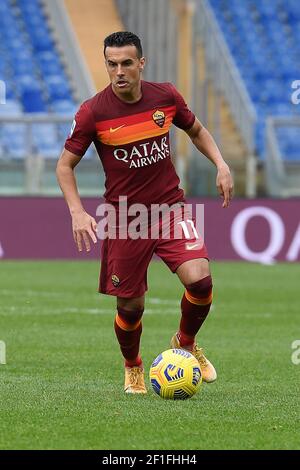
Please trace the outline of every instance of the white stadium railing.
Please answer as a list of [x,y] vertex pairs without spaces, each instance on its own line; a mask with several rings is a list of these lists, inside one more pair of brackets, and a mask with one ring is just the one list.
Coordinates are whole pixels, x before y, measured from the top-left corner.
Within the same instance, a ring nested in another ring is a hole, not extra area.
[[[0,115],[0,134],[1,138],[0,145],[0,195],[18,194],[35,195],[62,195],[56,179],[55,169],[57,161],[63,149],[65,140],[59,137],[59,132],[57,128],[57,145],[50,145],[51,153],[47,154],[47,150],[42,150],[38,151],[38,146],[34,139],[35,127],[43,125],[54,126],[65,125],[70,127],[74,117],[69,115],[37,115],[26,115],[16,117]],[[104,175],[93,144],[76,169],[76,174],[81,195],[85,196],[94,195],[102,195],[104,188]],[[4,142],[4,138],[5,126],[12,126],[12,141],[19,130],[19,126],[26,128],[26,133],[24,141],[25,146],[24,151],[20,156],[14,156],[13,152],[10,153]]]

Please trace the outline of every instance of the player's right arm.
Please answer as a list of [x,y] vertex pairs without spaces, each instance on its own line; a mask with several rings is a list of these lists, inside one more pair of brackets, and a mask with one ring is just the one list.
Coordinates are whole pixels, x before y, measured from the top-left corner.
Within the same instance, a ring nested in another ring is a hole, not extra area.
[[70,211],[72,219],[72,227],[74,240],[80,252],[85,244],[86,251],[90,251],[90,238],[95,243],[97,242],[96,233],[97,224],[94,218],[85,211],[80,198],[75,177],[74,170],[94,138],[95,132],[95,124],[93,120],[92,113],[86,101],[81,106],[75,117],[70,134],[65,144],[65,147],[58,161],[56,172],[57,178]]
[[58,181],[63,193],[69,209],[72,220],[72,225],[73,237],[79,251],[81,252],[84,244],[87,251],[90,251],[90,237],[95,244],[97,241],[96,234],[97,224],[95,219],[86,212],[83,206],[79,195],[74,172],[74,169],[79,162],[81,158],[66,149],[64,149],[57,164],[56,173]]

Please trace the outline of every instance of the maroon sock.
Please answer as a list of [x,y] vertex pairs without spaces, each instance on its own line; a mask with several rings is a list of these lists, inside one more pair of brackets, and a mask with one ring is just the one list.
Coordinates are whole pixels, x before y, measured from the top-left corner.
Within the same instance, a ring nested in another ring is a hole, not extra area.
[[114,325],[115,331],[120,347],[123,356],[125,360],[125,367],[131,367],[138,366],[142,367],[142,361],[139,355],[140,338],[142,331],[142,325],[141,320],[144,310],[130,311],[117,307],[118,312],[115,319]]
[[203,279],[193,284],[187,286],[181,302],[181,310],[182,314],[179,331],[177,335],[181,346],[187,349],[192,349],[195,341],[195,337],[206,318],[209,312],[212,300],[212,281],[211,276],[208,276]]

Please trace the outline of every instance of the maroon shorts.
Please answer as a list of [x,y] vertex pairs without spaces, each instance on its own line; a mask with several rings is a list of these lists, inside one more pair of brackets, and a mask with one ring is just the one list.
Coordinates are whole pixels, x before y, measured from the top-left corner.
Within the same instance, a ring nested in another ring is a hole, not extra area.
[[208,254],[202,237],[198,232],[195,226],[195,219],[178,204],[178,209],[170,216],[167,224],[163,223],[161,219],[159,222],[158,237],[156,232],[155,238],[150,236],[146,239],[139,238],[133,239],[129,237],[125,239],[113,239],[107,238],[103,241],[101,257],[102,258],[99,288],[99,292],[105,294],[127,298],[133,298],[142,296],[147,290],[147,273],[148,267],[154,253],[163,260],[172,272],[175,273],[178,267],[183,263],[190,260],[204,258],[208,259]]

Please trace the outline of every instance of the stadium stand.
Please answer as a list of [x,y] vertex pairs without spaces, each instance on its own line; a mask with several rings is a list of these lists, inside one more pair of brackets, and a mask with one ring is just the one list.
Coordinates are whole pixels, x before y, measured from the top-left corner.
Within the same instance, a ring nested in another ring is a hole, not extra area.
[[[261,159],[265,159],[265,132],[267,116],[290,116],[299,115],[299,108],[291,103],[291,83],[298,78],[300,58],[300,19],[299,2],[295,0],[263,0],[259,1],[251,0],[242,1],[238,0],[209,0],[223,34],[257,111],[258,120],[256,128],[256,151]],[[276,134],[284,160],[289,161],[300,161],[300,148],[296,137],[297,129],[293,127],[278,129]]]
[[[59,52],[55,43],[40,1],[36,0],[1,0],[0,7],[0,37],[1,41],[0,52],[0,78],[6,83],[6,105],[0,107],[0,115],[20,117],[24,113],[33,114],[37,113],[42,114],[50,113],[67,114],[73,113],[76,106],[70,81],[65,71]],[[61,149],[61,145],[66,134],[60,126],[40,124],[32,126],[33,142],[35,152],[48,157],[57,157]],[[1,129],[2,157],[21,159],[26,156],[27,129],[25,124],[2,124]]]
[[69,100],[70,106],[74,104],[70,82],[65,72],[56,46],[54,42],[39,0],[2,0],[0,5],[1,67],[2,79],[8,83],[7,99],[13,99],[20,102],[24,112],[47,112],[54,110],[58,100]]
[[[172,81],[183,94],[198,116],[213,134],[225,158],[234,170],[237,194],[253,197],[256,193],[257,167],[261,172],[258,178],[266,171],[274,174],[269,180],[273,189],[268,193],[282,195],[281,187],[289,185],[284,176],[285,165],[296,166],[300,161],[300,152],[298,140],[299,124],[291,121],[285,122],[276,118],[299,116],[300,107],[291,104],[292,81],[299,79],[298,72],[300,60],[300,17],[297,0],[243,0],[194,0],[195,9],[189,9],[190,2],[178,0],[151,0],[114,0],[64,0],[0,0],[0,78],[6,84],[6,104],[0,107],[0,163],[10,161],[23,162],[32,154],[51,161],[57,158],[70,127],[70,121],[46,120],[39,122],[39,116],[73,116],[78,104],[98,90],[103,88],[108,82],[106,71],[102,65],[102,40],[113,30],[129,29],[141,36],[148,61],[144,79],[156,81]],[[187,187],[194,195],[215,194],[214,171],[205,159],[200,159],[183,134],[179,132],[176,137],[175,163],[183,181],[186,170],[189,181]],[[180,166],[178,155],[183,156],[186,163],[192,161],[188,169]],[[274,131],[266,132],[270,115]],[[283,181],[275,189],[271,179]],[[198,166],[203,179],[199,182],[196,170]],[[87,160],[92,156],[94,148],[90,148]],[[191,54],[183,54],[187,47],[191,50]],[[85,178],[87,183],[89,175],[87,171]],[[156,27],[153,35],[153,23]]]
[[[60,154],[65,140],[69,132],[73,118],[79,104],[94,93],[94,85],[87,69],[63,1],[57,0],[1,0],[0,5],[0,165],[0,195],[19,194],[34,194],[55,195],[60,193],[55,176],[56,161]],[[84,195],[99,193],[104,183],[104,178],[95,155],[95,148],[91,145],[84,160],[77,172],[79,187]]]

